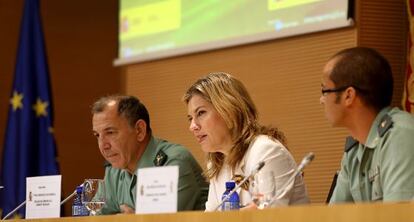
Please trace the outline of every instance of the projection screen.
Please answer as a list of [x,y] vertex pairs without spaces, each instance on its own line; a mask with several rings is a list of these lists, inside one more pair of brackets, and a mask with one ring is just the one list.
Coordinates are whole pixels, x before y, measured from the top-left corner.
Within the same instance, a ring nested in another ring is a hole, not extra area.
[[118,57],[114,63],[118,65],[141,62],[191,53],[280,38],[336,28],[349,26],[353,23],[348,12],[348,0],[120,0],[119,25],[119,50]]

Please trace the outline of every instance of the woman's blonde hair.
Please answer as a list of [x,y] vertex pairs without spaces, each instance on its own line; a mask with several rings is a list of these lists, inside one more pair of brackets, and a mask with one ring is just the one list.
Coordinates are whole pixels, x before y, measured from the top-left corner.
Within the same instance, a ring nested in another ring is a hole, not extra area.
[[210,179],[218,175],[225,161],[234,170],[243,158],[250,144],[258,134],[266,134],[278,140],[282,143],[285,143],[285,136],[277,128],[261,126],[258,122],[258,114],[255,105],[246,89],[242,83],[231,75],[221,72],[216,73],[211,73],[204,77],[197,80],[186,92],[182,100],[187,104],[194,95],[198,95],[212,104],[215,109],[224,120],[230,132],[231,138],[234,144],[226,159],[222,153],[216,152],[207,154],[207,159],[210,164],[205,174]]

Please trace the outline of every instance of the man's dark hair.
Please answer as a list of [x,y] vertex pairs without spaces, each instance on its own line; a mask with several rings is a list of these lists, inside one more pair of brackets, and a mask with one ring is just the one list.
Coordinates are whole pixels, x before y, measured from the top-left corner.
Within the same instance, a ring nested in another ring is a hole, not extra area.
[[390,105],[391,103],[393,92],[393,77],[390,65],[386,58],[384,57],[374,49],[362,47],[356,47],[343,50],[334,55],[332,58],[337,60],[330,75],[330,79],[334,82],[336,88],[351,86],[355,89],[366,105],[371,107],[378,111],[385,107]]
[[101,97],[93,104],[91,110],[92,114],[103,112],[107,106],[110,101],[115,101],[117,105],[117,110],[119,115],[125,117],[131,127],[135,127],[135,123],[140,119],[145,120],[147,127],[147,132],[151,133],[150,121],[149,114],[146,108],[139,100],[139,99],[133,96],[117,95],[111,95],[109,96]]

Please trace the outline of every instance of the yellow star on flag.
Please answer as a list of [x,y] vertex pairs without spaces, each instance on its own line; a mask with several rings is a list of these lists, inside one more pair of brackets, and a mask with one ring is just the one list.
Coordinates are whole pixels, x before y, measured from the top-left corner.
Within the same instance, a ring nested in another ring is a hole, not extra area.
[[39,98],[38,98],[36,102],[33,106],[33,110],[36,112],[36,116],[38,117],[43,116],[47,116],[47,112],[46,109],[49,104],[47,103],[49,102],[43,101]]
[[22,92],[20,95],[17,91],[14,91],[13,94],[12,98],[10,100],[10,104],[11,104],[14,111],[15,111],[19,108],[22,109],[23,107],[22,98],[23,100],[23,96]]

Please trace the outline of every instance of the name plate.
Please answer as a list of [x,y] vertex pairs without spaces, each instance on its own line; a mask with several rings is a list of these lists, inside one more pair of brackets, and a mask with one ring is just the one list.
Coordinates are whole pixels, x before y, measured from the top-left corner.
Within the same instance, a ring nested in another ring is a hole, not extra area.
[[26,219],[41,218],[56,218],[60,217],[60,210],[61,188],[61,175],[54,176],[26,177]]
[[163,167],[157,167],[138,169],[137,174],[137,187],[135,213],[138,214],[170,213],[177,212],[177,197],[179,169],[178,166],[167,166]]

